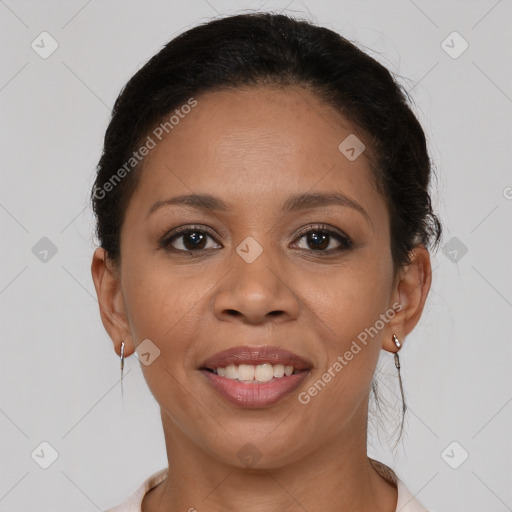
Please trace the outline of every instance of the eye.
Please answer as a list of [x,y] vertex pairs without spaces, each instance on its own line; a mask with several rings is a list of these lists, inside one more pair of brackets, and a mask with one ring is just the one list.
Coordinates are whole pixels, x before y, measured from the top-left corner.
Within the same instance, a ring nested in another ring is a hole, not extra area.
[[216,235],[208,228],[200,226],[182,226],[172,231],[159,241],[158,246],[170,251],[183,252],[197,252],[217,248],[223,247],[214,243],[213,246],[208,246],[208,239],[215,240]]
[[[192,253],[204,251],[223,247],[216,242],[216,234],[210,229],[204,226],[189,225],[176,228],[164,236],[158,243],[158,247],[174,252]],[[342,232],[323,224],[319,224],[307,228],[300,231],[298,235],[299,244],[298,248],[304,250],[329,254],[349,249],[353,246],[350,238]],[[338,246],[332,247],[334,241]],[[208,245],[209,238],[213,243]],[[301,245],[302,238],[304,241]]]
[[[322,224],[316,225],[303,230],[299,234],[299,241],[305,239],[304,244],[298,249],[310,249],[315,252],[321,252],[329,254],[349,249],[352,247],[352,242],[350,238],[342,232],[334,229]],[[333,238],[338,243],[338,247],[332,247]]]

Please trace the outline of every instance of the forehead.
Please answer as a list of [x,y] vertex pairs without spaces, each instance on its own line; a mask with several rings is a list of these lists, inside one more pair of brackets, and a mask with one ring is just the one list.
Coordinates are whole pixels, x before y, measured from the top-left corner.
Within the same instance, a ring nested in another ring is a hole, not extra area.
[[253,208],[271,200],[285,200],[289,194],[310,191],[338,191],[350,195],[370,207],[378,198],[370,169],[369,150],[365,149],[359,157],[351,160],[339,149],[344,140],[363,140],[357,129],[337,111],[308,90],[296,88],[261,87],[224,90],[209,92],[195,98],[197,104],[191,109],[184,109],[180,116],[175,116],[173,126],[156,132],[161,139],[151,134],[156,144],[143,163],[143,170],[136,196],[154,200],[165,199],[165,195],[208,192],[224,198],[226,202],[238,202],[240,206]]

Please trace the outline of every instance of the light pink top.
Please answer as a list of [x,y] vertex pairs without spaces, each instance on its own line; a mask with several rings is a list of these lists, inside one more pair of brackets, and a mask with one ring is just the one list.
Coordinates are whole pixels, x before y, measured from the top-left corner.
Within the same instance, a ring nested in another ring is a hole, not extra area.
[[[397,486],[398,498],[396,512],[429,512],[426,508],[422,506],[410,492],[404,484],[389,467],[377,461],[370,459],[377,470],[386,480],[390,480]],[[104,512],[141,512],[141,506],[144,496],[167,477],[168,468],[164,468],[155,473],[145,480],[134,493],[119,505],[109,509]]]

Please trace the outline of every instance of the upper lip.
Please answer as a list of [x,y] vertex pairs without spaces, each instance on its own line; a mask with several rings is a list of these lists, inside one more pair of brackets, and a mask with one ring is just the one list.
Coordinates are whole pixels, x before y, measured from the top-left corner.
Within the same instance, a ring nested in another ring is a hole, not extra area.
[[229,365],[238,365],[243,364],[256,365],[265,363],[278,364],[282,364],[285,366],[293,366],[295,370],[299,371],[308,369],[312,366],[310,362],[298,355],[285,349],[273,346],[265,345],[261,346],[240,346],[227,349],[215,354],[204,361],[201,368],[215,369],[219,367],[225,367]]

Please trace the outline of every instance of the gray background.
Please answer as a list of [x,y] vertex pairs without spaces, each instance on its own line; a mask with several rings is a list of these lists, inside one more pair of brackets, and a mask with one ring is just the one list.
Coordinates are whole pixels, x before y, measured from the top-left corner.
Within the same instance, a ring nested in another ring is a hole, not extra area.
[[[189,0],[160,2],[78,1],[56,2],[0,0],[1,65],[0,72],[0,103],[2,112],[0,214],[3,248],[0,275],[1,340],[0,381],[0,511],[100,511],[123,501],[146,477],[167,464],[158,408],[144,381],[137,358],[126,360],[123,405],[119,383],[119,361],[101,323],[89,267],[94,245],[92,216],[87,201],[112,104],[127,79],[170,38],[201,21],[245,9],[281,10],[308,17],[371,49],[370,54],[399,75],[416,102],[415,110],[426,131],[439,178],[434,188],[434,204],[446,227],[442,250],[433,255],[434,281],[424,315],[400,354],[409,411],[405,439],[394,456],[385,439],[372,436],[370,454],[391,465],[421,502],[434,511],[512,511],[511,459],[512,453],[511,325],[512,299],[511,252],[512,176],[509,163],[512,107],[510,39],[511,0],[451,1],[400,0],[386,2]],[[382,353],[383,385],[396,393],[396,375],[390,354]],[[45,30],[58,42],[58,49],[45,60],[30,45],[34,41],[48,50],[51,41],[38,36]],[[446,39],[455,30],[470,45],[461,55],[463,40],[457,36]],[[46,470],[39,466],[50,463],[52,448],[59,456]]]

